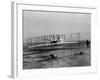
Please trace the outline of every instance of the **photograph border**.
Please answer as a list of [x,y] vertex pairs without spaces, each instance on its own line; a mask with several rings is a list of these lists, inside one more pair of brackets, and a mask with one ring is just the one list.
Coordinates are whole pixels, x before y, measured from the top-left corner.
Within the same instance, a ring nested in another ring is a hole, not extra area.
[[[11,33],[12,39],[12,45],[11,62],[11,76],[14,78],[23,78],[25,77],[44,76],[48,75],[46,76],[63,75],[77,73],[81,73],[96,72],[97,66],[96,68],[97,63],[97,59],[96,61],[97,56],[95,55],[97,55],[95,47],[96,47],[95,43],[92,43],[91,46],[92,47],[91,52],[91,63],[92,63],[90,67],[89,66],[85,67],[76,67],[68,68],[70,67],[66,68],[68,67],[64,68],[66,67],[63,68],[45,69],[24,70],[23,70],[22,66],[23,67],[22,63],[23,59],[22,61],[23,51],[22,52],[23,47],[22,36],[23,31],[22,33],[22,26],[23,28],[22,23],[23,25],[22,16],[22,11],[25,10],[40,10],[51,11],[55,12],[53,11],[68,12],[89,13],[91,14],[91,42],[95,42],[94,36],[95,38],[94,32],[95,34],[96,20],[96,8],[90,7],[85,7],[81,6],[83,7],[66,6],[53,5],[49,5],[33,4],[16,2],[12,2],[11,7],[12,11],[11,9],[11,24],[12,28],[11,26],[12,31],[11,29],[12,33],[11,31],[12,35]],[[96,54],[93,54],[94,53]]]

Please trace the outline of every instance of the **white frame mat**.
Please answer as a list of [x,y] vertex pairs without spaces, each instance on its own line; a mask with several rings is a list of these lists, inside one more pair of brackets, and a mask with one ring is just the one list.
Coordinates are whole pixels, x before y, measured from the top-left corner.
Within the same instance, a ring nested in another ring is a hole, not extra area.
[[[12,2],[12,56],[11,54],[12,61],[11,76],[14,78],[32,77],[46,76],[63,75],[75,73],[79,73],[96,72],[96,63],[97,63],[96,58],[97,54],[96,51],[95,38],[94,40],[95,36],[96,18],[96,8],[86,7],[81,6],[83,7],[66,6],[52,5],[43,5],[24,3]],[[91,66],[83,67],[73,67],[59,68],[55,69],[57,68],[50,69],[52,68],[48,69],[35,69],[23,70],[23,62],[22,64],[23,56],[23,52],[22,47],[23,49],[22,42],[22,12],[24,9],[27,10],[39,10],[52,11],[69,12],[87,13],[89,13],[91,14],[91,32],[92,36],[91,37],[91,41],[94,42],[90,45],[92,46],[91,53]]]

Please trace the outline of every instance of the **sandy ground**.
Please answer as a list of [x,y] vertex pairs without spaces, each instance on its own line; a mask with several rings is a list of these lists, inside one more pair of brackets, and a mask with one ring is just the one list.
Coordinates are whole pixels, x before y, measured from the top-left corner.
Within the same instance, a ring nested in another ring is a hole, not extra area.
[[[31,51],[26,53],[28,54],[29,52],[29,55],[24,55],[23,58],[23,69],[33,69],[48,68],[52,68],[67,67],[75,67],[90,66],[91,64],[91,58],[90,54],[91,56],[90,52],[91,54],[90,50],[91,52],[90,48],[79,48],[77,49],[69,49],[55,50],[44,52],[35,53]],[[54,54],[55,58],[54,59],[50,59],[49,56],[50,54]],[[82,54],[79,53],[82,52]]]

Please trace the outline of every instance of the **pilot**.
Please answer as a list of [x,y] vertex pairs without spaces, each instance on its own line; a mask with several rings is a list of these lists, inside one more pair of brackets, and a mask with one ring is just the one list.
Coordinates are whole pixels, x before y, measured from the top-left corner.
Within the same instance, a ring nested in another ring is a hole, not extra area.
[[63,41],[60,37],[59,35],[57,41],[59,43],[63,43]]

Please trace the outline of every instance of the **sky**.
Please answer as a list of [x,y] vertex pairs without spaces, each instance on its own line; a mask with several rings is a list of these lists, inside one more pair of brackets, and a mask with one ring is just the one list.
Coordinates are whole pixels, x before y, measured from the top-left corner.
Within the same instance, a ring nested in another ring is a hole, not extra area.
[[91,29],[91,14],[81,13],[69,13],[65,12],[67,13],[63,12],[65,13],[61,12],[54,12],[38,11],[31,11],[25,10],[27,11],[23,11],[23,24],[24,38],[30,37],[33,36],[45,35],[50,34],[56,34],[71,33],[78,33],[76,32],[85,33],[90,33]]

